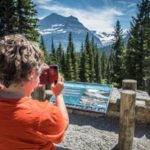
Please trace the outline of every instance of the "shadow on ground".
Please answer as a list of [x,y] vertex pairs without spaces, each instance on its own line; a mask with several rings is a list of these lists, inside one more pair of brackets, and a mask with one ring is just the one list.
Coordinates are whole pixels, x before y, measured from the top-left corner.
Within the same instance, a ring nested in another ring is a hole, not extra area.
[[[119,134],[119,119],[103,116],[97,117],[92,117],[83,115],[75,114],[69,114],[70,120],[70,124],[73,124],[81,126],[88,126],[88,125],[100,130],[104,130],[112,132],[116,132],[114,133]],[[145,135],[149,140],[150,138],[150,124],[148,124],[136,123],[135,126],[135,133],[134,137],[138,137],[139,138]]]

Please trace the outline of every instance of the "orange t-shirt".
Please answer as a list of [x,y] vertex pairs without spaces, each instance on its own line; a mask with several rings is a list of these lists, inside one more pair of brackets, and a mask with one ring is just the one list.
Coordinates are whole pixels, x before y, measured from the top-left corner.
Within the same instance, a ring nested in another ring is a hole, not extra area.
[[57,107],[47,101],[43,102],[36,101],[29,98],[21,98],[23,99],[15,100],[6,100],[0,99],[0,150],[55,150],[55,147],[53,143],[58,143],[62,140],[65,130],[65,123],[61,113]]

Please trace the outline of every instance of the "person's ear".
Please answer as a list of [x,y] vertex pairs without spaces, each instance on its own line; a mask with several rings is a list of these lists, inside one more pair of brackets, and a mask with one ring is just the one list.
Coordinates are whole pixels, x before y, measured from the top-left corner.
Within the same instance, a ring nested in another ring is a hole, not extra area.
[[30,81],[33,79],[33,75],[29,75],[28,78],[29,82]]
[[35,72],[33,69],[28,76],[28,80],[31,81],[33,79]]

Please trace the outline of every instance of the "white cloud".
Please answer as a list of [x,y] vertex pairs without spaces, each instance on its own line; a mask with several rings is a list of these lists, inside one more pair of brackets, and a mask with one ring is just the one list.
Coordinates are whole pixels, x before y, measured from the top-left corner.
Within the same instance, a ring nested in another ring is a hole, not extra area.
[[136,5],[138,4],[134,3],[130,3],[132,4],[128,4],[128,8],[136,8]]
[[37,4],[42,5],[46,5],[53,0],[32,0]]
[[119,4],[126,6],[129,8],[135,8],[137,4],[138,3],[135,3],[131,1],[118,1]]
[[122,5],[126,5],[131,4],[133,3],[125,0],[122,1],[122,0],[116,2]]
[[115,17],[118,16],[122,16],[123,14],[123,13],[115,8],[106,7],[104,8],[96,9],[92,8],[84,9],[78,9],[66,7],[62,5],[54,3],[52,4],[53,3],[46,5],[40,5],[39,7],[43,9],[50,10],[48,11],[54,12],[60,14],[64,16],[69,16],[71,15],[77,17],[79,20],[81,22],[88,28],[91,30],[95,30],[99,32],[107,32],[109,33],[113,31],[114,27],[114,23],[116,22]]

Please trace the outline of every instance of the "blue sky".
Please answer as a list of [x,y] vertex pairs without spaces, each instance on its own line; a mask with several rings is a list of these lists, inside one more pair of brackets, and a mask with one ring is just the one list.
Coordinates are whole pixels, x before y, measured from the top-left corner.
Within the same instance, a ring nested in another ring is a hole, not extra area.
[[56,13],[67,17],[71,15],[77,17],[79,20],[83,25],[91,30],[95,30],[99,32],[104,32],[111,33],[114,29],[115,24],[117,19],[120,20],[121,25],[123,29],[128,29],[130,25],[131,17],[135,16],[137,8],[137,3],[141,1],[139,0],[32,0],[38,5],[36,6],[38,13],[38,18],[43,18],[48,15],[52,13]]

